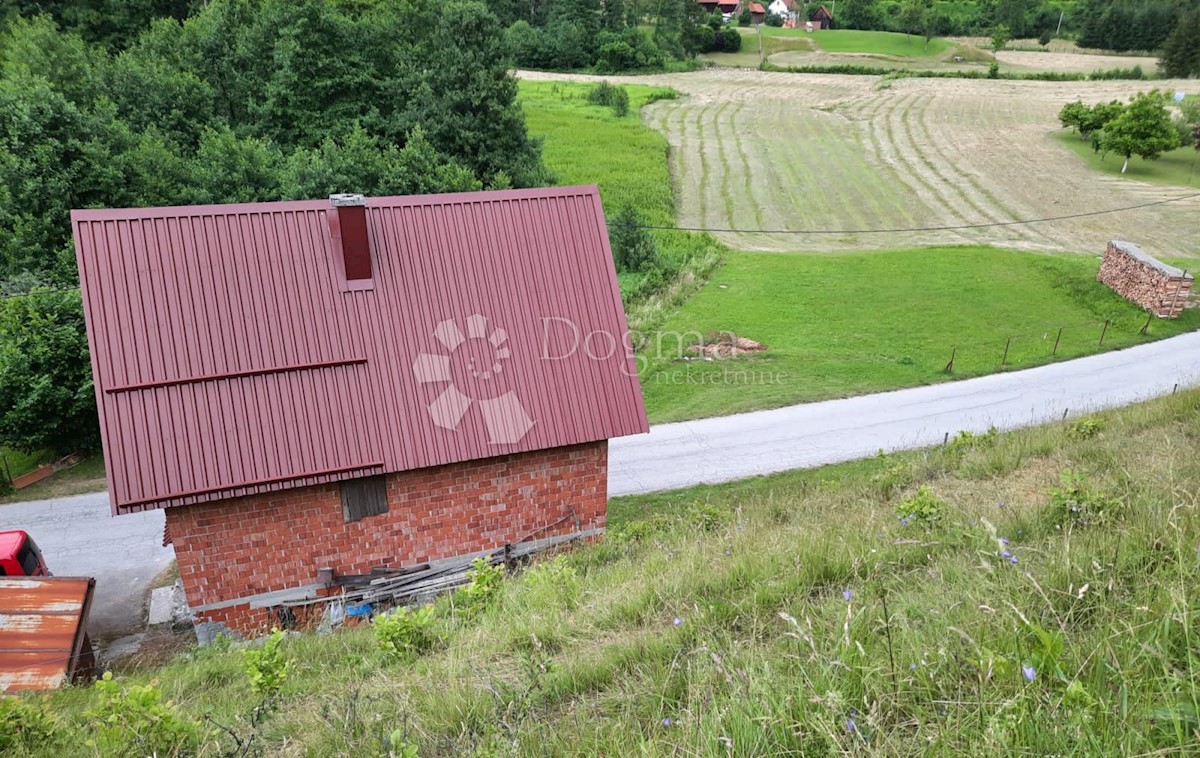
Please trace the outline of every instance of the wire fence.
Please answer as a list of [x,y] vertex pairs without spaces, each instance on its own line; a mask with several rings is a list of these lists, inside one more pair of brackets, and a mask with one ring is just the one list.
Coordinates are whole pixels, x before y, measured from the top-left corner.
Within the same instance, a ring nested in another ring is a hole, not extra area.
[[1148,313],[1141,324],[1131,328],[1128,322],[1115,323],[1112,319],[1067,323],[1049,323],[1012,331],[1003,338],[978,342],[953,344],[946,348],[946,362],[942,370],[944,374],[971,373],[1016,367],[1024,364],[1049,362],[1057,358],[1076,357],[1097,352],[1106,347],[1125,346],[1153,340],[1166,335],[1150,334],[1155,317]]

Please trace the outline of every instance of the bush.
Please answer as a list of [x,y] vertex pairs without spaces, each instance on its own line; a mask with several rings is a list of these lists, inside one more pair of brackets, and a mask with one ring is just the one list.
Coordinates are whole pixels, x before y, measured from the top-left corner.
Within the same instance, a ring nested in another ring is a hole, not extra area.
[[1075,440],[1086,440],[1091,439],[1104,430],[1104,421],[1098,417],[1088,416],[1076,420],[1072,422],[1068,430],[1068,438]]
[[602,81],[590,89],[586,96],[589,103],[611,107],[616,116],[623,117],[629,113],[629,99],[627,91],[623,87],[613,85],[606,81]]
[[387,656],[405,660],[421,655],[434,647],[439,640],[435,625],[434,606],[426,605],[416,609],[398,607],[389,613],[376,616],[373,622],[377,643]]
[[603,32],[597,36],[598,51],[595,66],[599,72],[612,72],[656,68],[662,68],[664,61],[664,54],[658,47],[636,28],[628,28],[621,32]]
[[718,34],[714,44],[719,41],[721,51],[729,53],[735,53],[740,51],[742,47],[743,37],[736,29],[729,28]]
[[782,27],[784,20],[782,16],[772,13],[768,13],[765,18],[765,25],[773,27]]
[[927,486],[922,485],[914,495],[903,500],[895,506],[894,511],[904,525],[915,522],[925,526],[930,526],[940,521],[948,507],[946,503],[935,495]]
[[539,562],[530,568],[525,575],[525,580],[535,591],[537,595],[548,597],[570,609],[576,609],[581,592],[581,585],[577,571],[570,565],[565,556],[559,555],[552,560]]
[[609,223],[609,235],[615,264],[619,272],[632,273],[647,273],[659,267],[659,253],[656,242],[647,229],[642,227],[643,221],[639,214],[632,206],[627,205],[622,207]]
[[469,573],[470,583],[458,589],[455,596],[459,610],[468,617],[481,613],[493,603],[499,591],[504,574],[504,565],[492,566],[485,558],[481,557],[475,560]]
[[146,685],[123,686],[115,680],[109,671],[94,686],[100,702],[96,709],[87,712],[91,737],[86,743],[100,755],[137,757],[150,755],[173,756],[194,754],[205,736],[200,723],[181,716],[173,703],[164,700],[156,681]]
[[260,647],[243,649],[243,654],[246,672],[253,692],[268,700],[278,697],[290,668],[290,662],[284,655],[280,647],[286,635],[283,631],[276,629],[263,642]]
[[1050,523],[1057,528],[1066,525],[1080,527],[1108,524],[1121,518],[1124,506],[1120,500],[1091,486],[1084,475],[1066,469],[1060,476],[1061,487],[1049,489],[1050,503],[1047,513]]
[[749,6],[744,6],[738,16],[738,21],[737,19],[738,26],[747,27],[752,24],[752,15],[748,7]]
[[0,698],[0,755],[20,755],[48,748],[59,739],[54,719],[40,707],[20,697],[12,695]]

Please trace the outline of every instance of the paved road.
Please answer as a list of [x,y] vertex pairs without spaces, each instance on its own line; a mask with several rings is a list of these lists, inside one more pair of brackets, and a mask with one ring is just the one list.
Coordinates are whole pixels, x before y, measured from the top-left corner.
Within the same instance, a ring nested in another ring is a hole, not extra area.
[[650,492],[846,461],[871,455],[881,448],[888,451],[932,445],[961,430],[984,431],[991,425],[1004,430],[1060,418],[1065,410],[1075,413],[1127,404],[1200,383],[1200,333],[1193,333],[1132,348],[1031,369],[950,383],[703,420],[654,426],[649,434],[613,440],[610,444],[609,493],[615,495]]
[[151,511],[112,519],[106,491],[52,500],[0,505],[0,530],[20,528],[30,533],[43,551],[48,566],[54,574],[94,576],[97,582],[89,628],[94,639],[109,639],[134,631],[141,626],[144,595],[152,579],[168,565],[174,556],[173,548],[161,546],[164,516],[162,511]]
[[[1125,404],[1200,383],[1200,332],[1121,351],[1027,370],[926,387],[654,427],[649,434],[614,440],[610,449],[609,491],[613,495],[656,491],[844,461],[886,451],[940,443],[946,433],[966,429],[983,432],[990,424],[1005,430],[1061,417],[1065,408],[1074,413]],[[159,510],[111,519],[106,492],[68,498],[0,506],[0,529],[23,528],[35,535],[54,573],[93,575],[98,579],[91,626],[96,637],[110,637],[129,631],[140,624],[143,596],[150,580],[170,562],[174,550],[160,547],[164,515]]]

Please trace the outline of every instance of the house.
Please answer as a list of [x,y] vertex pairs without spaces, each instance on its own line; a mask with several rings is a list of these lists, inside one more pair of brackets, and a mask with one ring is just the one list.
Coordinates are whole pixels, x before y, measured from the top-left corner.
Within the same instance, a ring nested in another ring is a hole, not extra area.
[[719,12],[726,16],[735,14],[738,10],[741,4],[741,0],[696,0],[706,13]]
[[816,29],[830,29],[833,25],[833,16],[826,6],[822,5],[810,13],[808,21],[811,23],[810,31]]
[[766,9],[759,3],[751,3],[747,6],[751,14],[751,24],[758,25],[765,22]]
[[185,591],[202,639],[220,630],[252,635],[288,619],[281,602],[326,593],[330,575],[358,575],[494,550],[534,534],[549,541],[594,537],[605,527],[607,439],[648,430],[598,191],[593,186],[402,197],[334,196],[328,200],[188,207],[73,211],[72,219],[113,514],[163,508]]

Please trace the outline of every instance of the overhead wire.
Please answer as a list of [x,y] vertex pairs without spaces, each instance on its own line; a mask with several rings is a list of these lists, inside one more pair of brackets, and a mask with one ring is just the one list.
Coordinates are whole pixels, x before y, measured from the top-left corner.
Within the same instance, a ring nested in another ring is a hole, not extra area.
[[[788,235],[904,234],[944,231],[958,231],[989,228],[1018,226],[1069,220],[1137,210],[1200,198],[1200,192],[1187,195],[1121,207],[1029,219],[1022,219],[949,225],[868,229],[750,229],[707,227],[611,223],[613,227],[642,229],[657,231],[681,231],[702,233]],[[0,295],[0,300],[4,300],[46,294],[77,292],[79,287],[66,288],[41,289],[23,293]]]

